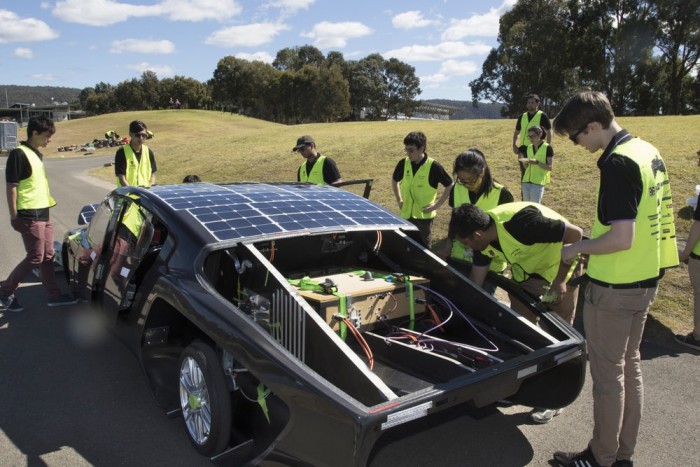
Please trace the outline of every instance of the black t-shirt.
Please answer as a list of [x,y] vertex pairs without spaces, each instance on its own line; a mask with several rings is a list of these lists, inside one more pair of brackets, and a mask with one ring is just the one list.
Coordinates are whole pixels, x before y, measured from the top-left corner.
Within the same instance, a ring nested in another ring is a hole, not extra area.
[[[543,111],[540,120],[540,126],[544,128],[549,131],[551,128],[551,124],[549,118]],[[522,114],[517,118],[516,128],[517,132],[521,130],[521,122]],[[528,118],[528,122],[531,121],[535,114],[535,113],[531,114],[528,112],[527,114]]]
[[[450,175],[448,174],[440,163],[434,160],[430,168],[428,180],[431,187],[437,189],[439,183],[446,187],[451,185],[453,181]],[[404,173],[404,164],[406,160],[405,158],[399,161],[396,166],[392,177],[395,182],[399,182],[402,181]],[[419,162],[415,163],[411,162],[412,171],[414,175],[418,170],[427,160],[427,153]]]
[[[521,157],[527,157],[527,149],[529,145],[524,145],[519,147],[519,152],[518,156]],[[553,149],[551,145],[548,145],[546,149],[546,158],[552,158],[554,157],[554,153]]]
[[[5,172],[6,184],[11,185],[18,185],[21,180],[24,180],[32,176],[32,167],[28,160],[26,155],[22,149],[16,148],[9,153],[6,165]],[[18,210],[18,218],[27,219],[41,221],[49,221],[49,207],[42,209],[36,209]],[[21,144],[26,146],[33,150],[38,157],[43,161],[43,156],[40,151],[32,147],[26,142],[21,142]]]
[[[563,241],[565,229],[565,222],[558,219],[552,219],[545,216],[534,206],[527,206],[519,211],[508,221],[503,224],[504,229],[508,232],[519,242],[525,245],[533,245],[537,243],[558,243]],[[474,265],[485,266],[490,264],[491,258],[475,250],[473,258]],[[489,244],[493,247],[502,252],[503,251],[498,240]]]
[[694,213],[693,220],[698,221],[700,221],[700,195],[698,195],[698,198],[696,206]]
[[[120,147],[117,151],[115,155],[115,176],[124,175],[126,174],[126,158],[124,150],[124,147]],[[157,167],[155,157],[153,152],[149,146],[149,155],[151,167],[151,173],[157,173]],[[138,152],[134,151],[136,159],[140,162],[141,154],[143,147],[143,145],[141,151]]]
[[[330,184],[335,182],[341,179],[340,173],[334,160],[330,157],[326,157],[325,162],[322,168],[323,179],[325,183]],[[306,173],[310,174],[315,164],[319,159],[322,155],[318,152],[318,157],[311,161],[306,161]],[[297,174],[297,181],[301,181],[301,167],[299,167]]]
[[620,156],[614,153],[615,147],[633,137],[625,129],[615,135],[597,162],[600,172],[600,186],[597,209],[598,219],[605,225],[610,225],[611,221],[636,220],[639,205],[642,196],[643,186],[639,166],[628,158]]

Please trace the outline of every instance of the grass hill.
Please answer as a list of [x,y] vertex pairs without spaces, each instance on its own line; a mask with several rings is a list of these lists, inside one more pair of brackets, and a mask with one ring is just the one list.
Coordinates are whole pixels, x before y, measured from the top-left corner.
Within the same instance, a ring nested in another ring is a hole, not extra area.
[[[157,176],[159,183],[178,183],[186,174],[194,173],[206,181],[293,181],[302,158],[291,150],[298,136],[310,133],[316,141],[320,153],[335,158],[344,180],[370,178],[375,180],[370,198],[396,212],[397,208],[391,188],[391,175],[398,160],[405,156],[402,141],[407,132],[418,130],[425,132],[428,138],[427,153],[441,163],[450,173],[455,156],[469,147],[479,147],[486,155],[494,177],[519,197],[519,171],[511,146],[514,121],[507,119],[479,120],[359,122],[286,126],[221,112],[190,110],[165,110],[113,114],[57,123],[57,132],[45,154],[50,157],[66,156],[54,147],[82,143],[102,136],[106,130],[113,129],[122,135],[127,135],[129,121],[142,119],[157,136],[147,144],[155,151],[159,169]],[[696,152],[700,144],[697,138],[689,138],[700,125],[700,115],[672,117],[629,117],[620,119],[621,124],[634,134],[641,136],[659,148],[667,164],[674,196],[678,236],[686,239],[691,222],[692,212],[686,205],[686,198],[693,196],[699,178]],[[592,224],[598,174],[596,163],[598,157],[565,139],[555,136],[552,143],[555,153],[552,183],[546,188],[543,202],[589,232]],[[685,264],[666,273],[652,310],[654,317],[675,332],[689,331],[692,325],[692,296]],[[445,205],[437,213],[435,239],[446,236],[449,208]],[[102,168],[93,174],[113,181],[113,168]],[[114,154],[112,148],[96,150],[96,154]]]

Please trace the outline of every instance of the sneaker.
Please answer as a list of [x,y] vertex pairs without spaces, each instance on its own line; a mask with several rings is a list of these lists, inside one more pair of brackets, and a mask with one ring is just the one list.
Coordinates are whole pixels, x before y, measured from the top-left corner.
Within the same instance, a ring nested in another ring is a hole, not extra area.
[[618,459],[613,463],[611,467],[633,467],[633,462],[630,460],[622,460]]
[[700,351],[700,340],[694,338],[693,332],[686,335],[675,335],[675,340],[680,344]]
[[530,415],[530,419],[535,423],[544,424],[548,423],[556,416],[562,413],[564,409],[534,409]]
[[559,451],[555,452],[553,456],[555,461],[557,461],[560,466],[565,467],[602,467],[596,460],[589,446],[583,452],[567,452]]
[[47,305],[50,307],[60,306],[67,305],[72,305],[78,303],[78,299],[71,294],[61,294],[60,296],[52,298],[48,298]]
[[24,308],[19,302],[15,295],[10,295],[12,296],[7,297],[0,295],[0,308],[12,312],[20,312],[24,310]]

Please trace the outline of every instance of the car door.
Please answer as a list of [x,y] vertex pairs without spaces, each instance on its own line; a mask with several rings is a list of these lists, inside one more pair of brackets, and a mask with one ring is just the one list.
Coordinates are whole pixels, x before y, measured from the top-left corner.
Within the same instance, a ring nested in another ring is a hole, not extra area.
[[106,234],[108,249],[100,256],[100,263],[96,271],[95,281],[98,285],[97,300],[108,314],[116,316],[119,311],[128,309],[131,305],[137,285],[134,281],[134,276],[148,248],[153,236],[153,227],[150,213],[139,205],[137,195],[118,196],[115,201],[115,210],[114,221]]

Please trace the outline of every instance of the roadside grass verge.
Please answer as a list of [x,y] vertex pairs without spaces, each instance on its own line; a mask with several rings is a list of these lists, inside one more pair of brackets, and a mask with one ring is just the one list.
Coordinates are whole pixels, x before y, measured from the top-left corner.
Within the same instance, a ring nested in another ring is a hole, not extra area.
[[[391,175],[398,160],[404,156],[402,139],[408,132],[418,130],[425,132],[428,138],[427,153],[438,161],[451,173],[453,160],[463,150],[474,146],[484,151],[495,179],[507,186],[519,200],[519,172],[515,156],[510,149],[515,120],[488,120],[357,122],[286,126],[222,112],[191,110],[163,110],[159,111],[119,113],[57,123],[57,132],[45,155],[68,157],[85,153],[58,153],[55,147],[84,143],[103,136],[105,131],[113,129],[123,136],[127,135],[130,120],[143,120],[156,137],[146,143],[155,151],[158,166],[157,183],[179,183],[186,174],[198,174],[204,181],[219,182],[248,181],[293,181],[302,158],[291,150],[298,136],[309,134],[316,140],[318,151],[336,160],[344,180],[374,178],[371,199],[397,213],[397,208],[391,188]],[[623,127],[658,147],[669,171],[674,200],[678,240],[686,239],[692,220],[692,211],[688,209],[686,199],[694,196],[695,185],[700,183],[696,152],[700,146],[697,130],[700,126],[700,116],[629,117],[618,119]],[[593,221],[598,172],[596,164],[599,154],[593,155],[564,138],[554,136],[552,143],[555,153],[552,182],[545,190],[543,202],[589,233]],[[692,326],[692,296],[686,264],[668,271],[661,284],[658,296],[652,308],[653,318],[674,332],[688,332]],[[434,239],[445,238],[449,217],[449,208],[446,203],[437,214]],[[93,170],[92,175],[110,181],[114,180],[113,168]],[[115,147],[95,150],[95,155],[115,154]]]

